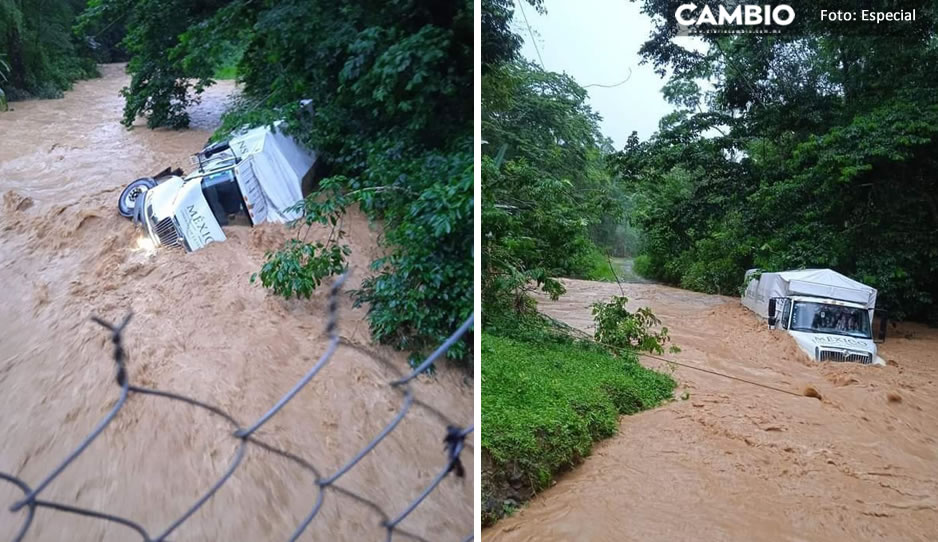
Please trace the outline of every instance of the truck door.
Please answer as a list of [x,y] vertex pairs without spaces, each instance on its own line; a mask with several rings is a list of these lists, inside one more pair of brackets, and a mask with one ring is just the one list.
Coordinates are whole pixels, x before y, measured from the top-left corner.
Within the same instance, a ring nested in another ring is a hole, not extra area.
[[266,198],[254,172],[252,158],[250,156],[240,162],[236,168],[236,179],[240,188],[244,202],[253,226],[266,221],[268,211]]
[[182,186],[174,201],[174,219],[188,251],[195,251],[212,242],[227,240],[225,236],[201,190],[201,182],[191,181]]
[[780,320],[780,324],[783,329],[789,329],[789,325],[792,309],[793,304],[791,298],[783,298],[778,301],[781,303],[780,312],[781,315]]

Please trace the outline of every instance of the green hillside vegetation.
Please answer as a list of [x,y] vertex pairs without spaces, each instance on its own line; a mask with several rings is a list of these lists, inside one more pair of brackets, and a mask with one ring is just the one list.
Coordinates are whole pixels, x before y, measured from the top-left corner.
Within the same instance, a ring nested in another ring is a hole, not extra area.
[[493,326],[499,335],[484,333],[482,339],[482,388],[483,522],[488,525],[550,484],[556,474],[572,467],[589,455],[593,442],[617,434],[619,415],[631,414],[653,407],[671,397],[675,384],[671,377],[643,368],[632,353],[617,357],[595,345],[569,339],[548,338],[546,330],[537,338],[514,327],[509,336],[499,336],[507,330]]
[[[914,1],[902,7],[917,10],[917,20],[892,36],[872,25],[846,24],[837,29],[812,17],[801,17],[795,30],[778,35],[700,36],[710,47],[704,54],[685,50],[670,40],[669,27],[660,23],[640,51],[647,62],[670,75],[663,94],[678,109],[661,120],[659,131],[647,142],[633,137],[614,160],[636,206],[629,219],[645,233],[642,253],[635,268],[653,278],[703,292],[737,294],[746,268],[773,270],[830,267],[879,289],[878,304],[896,317],[938,322],[938,185],[935,181],[938,152],[938,89],[934,70],[938,64],[938,5],[930,1]],[[666,0],[644,0],[646,13],[666,13],[672,4]],[[817,11],[817,3],[791,2],[797,14]],[[868,9],[889,11],[893,2],[867,2]],[[713,88],[705,91],[701,81],[708,80]]]
[[11,101],[33,98],[59,98],[77,80],[98,75],[88,44],[73,36],[72,29],[76,14],[82,10],[85,0],[49,0],[41,2],[26,2],[14,0],[0,0],[0,101]]
[[[550,484],[556,474],[570,468],[589,454],[594,441],[616,435],[620,416],[656,406],[671,396],[675,383],[669,377],[641,367],[632,349],[647,346],[659,351],[667,337],[654,331],[656,320],[615,307],[601,312],[611,321],[606,332],[625,348],[620,355],[577,337],[539,314],[532,293],[537,289],[556,299],[565,293],[559,277],[616,280],[608,254],[628,255],[640,245],[639,234],[624,221],[631,203],[615,168],[613,147],[598,129],[599,116],[587,105],[587,92],[568,75],[550,72],[519,57],[521,39],[511,31],[514,4],[507,0],[484,1],[482,7],[482,138],[482,297],[484,333],[482,339],[482,383],[483,523],[489,525]],[[529,8],[542,9],[542,2],[532,1]]]

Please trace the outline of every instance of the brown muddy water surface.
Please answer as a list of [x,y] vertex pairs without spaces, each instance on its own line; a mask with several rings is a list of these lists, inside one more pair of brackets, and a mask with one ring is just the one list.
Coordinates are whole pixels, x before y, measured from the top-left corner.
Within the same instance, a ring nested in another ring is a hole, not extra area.
[[[195,397],[230,412],[244,426],[259,417],[309,369],[325,348],[326,288],[308,301],[284,301],[249,283],[249,275],[259,269],[265,253],[286,237],[281,225],[226,227],[227,240],[191,254],[165,249],[149,254],[136,248],[134,226],[116,212],[117,196],[128,181],[173,166],[189,170],[188,156],[203,147],[235,87],[225,81],[210,89],[193,113],[193,130],[125,130],[119,123],[123,102],[117,91],[129,81],[120,65],[104,65],[100,79],[81,82],[61,100],[13,103],[13,112],[0,114],[0,284],[0,469],[35,485],[63,459],[118,400],[108,333],[88,320],[93,314],[115,322],[131,310],[136,314],[125,335],[130,382]],[[131,518],[155,535],[171,524],[225,472],[238,444],[225,421],[205,411],[167,399],[131,394],[126,405],[96,441],[41,494],[41,498]],[[365,445],[393,418],[403,400],[385,384],[407,368],[405,355],[372,345],[363,312],[342,296],[339,332],[347,343],[310,384],[257,434],[260,439],[303,457],[325,474],[333,472]],[[393,516],[403,511],[444,465],[445,417],[465,427],[472,421],[472,388],[463,371],[441,367],[435,379],[415,383],[417,397],[440,412],[416,405],[394,432],[338,484],[371,500]],[[170,536],[173,541],[285,541],[316,502],[317,491],[312,474],[262,449],[250,445],[241,466],[211,500]],[[465,481],[449,476],[400,527],[430,540],[462,540],[473,528],[471,468]],[[385,540],[381,514],[353,499],[329,490],[322,509],[300,540]],[[139,540],[129,528],[39,507],[25,541],[95,540]],[[344,224],[352,247],[350,288],[358,287],[377,248],[378,232],[354,212]],[[23,494],[0,480],[0,542],[13,538],[26,513],[7,510]],[[462,459],[472,465],[471,435]]]
[[[673,369],[678,386],[675,401],[657,409],[621,418],[619,434],[594,446],[593,454],[510,518],[503,519],[482,534],[485,542],[679,540],[721,541],[938,540],[938,330],[914,324],[900,325],[879,349],[888,366],[873,367],[850,364],[817,364],[802,354],[783,332],[769,330],[734,298],[700,294],[654,284],[626,284],[630,307],[650,306],[683,350],[672,359],[800,393],[810,386],[820,392],[820,399],[781,393],[678,366]],[[539,308],[547,314],[592,334],[591,303],[620,294],[617,284],[566,280],[567,294],[557,301],[539,298]],[[664,371],[672,370],[666,364],[646,359],[642,362]]]

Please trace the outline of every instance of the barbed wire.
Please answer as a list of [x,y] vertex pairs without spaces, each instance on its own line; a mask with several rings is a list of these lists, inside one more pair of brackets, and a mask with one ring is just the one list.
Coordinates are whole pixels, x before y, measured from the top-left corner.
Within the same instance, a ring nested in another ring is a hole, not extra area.
[[[460,456],[474,425],[459,427],[436,409],[416,399],[410,383],[443,356],[474,325],[472,315],[423,362],[409,373],[388,384],[403,394],[403,402],[395,417],[362,449],[333,473],[325,476],[308,461],[290,452],[279,449],[256,438],[253,434],[280,411],[334,356],[340,344],[359,348],[342,340],[338,333],[338,295],[347,277],[347,271],[332,285],[329,295],[329,317],[326,329],[329,340],[326,350],[305,375],[264,414],[250,426],[244,427],[231,415],[215,406],[171,392],[132,385],[125,365],[124,332],[131,320],[130,312],[117,326],[95,316],[92,320],[110,331],[115,365],[115,380],[120,389],[118,401],[107,414],[66,458],[34,487],[14,475],[0,471],[0,480],[14,484],[25,496],[9,507],[10,513],[25,510],[26,517],[12,541],[21,542],[33,523],[38,508],[45,508],[103,520],[122,525],[137,532],[145,542],[163,542],[205,504],[229,480],[244,458],[249,443],[289,460],[313,474],[319,491],[310,511],[296,528],[288,540],[297,541],[324,505],[326,490],[334,491],[366,505],[383,518],[380,524],[386,531],[385,542],[391,542],[395,533],[422,542],[428,542],[425,538],[400,528],[400,524],[452,473],[461,478],[466,476]],[[143,526],[130,519],[94,510],[42,499],[40,495],[73,461],[83,453],[117,415],[132,393],[168,398],[202,408],[228,421],[234,429],[232,436],[240,440],[231,464],[220,478],[181,516],[155,536],[151,536]],[[445,457],[442,467],[423,491],[393,516],[376,503],[335,483],[353,468],[399,425],[415,403],[426,408],[448,424],[442,439]],[[471,532],[462,542],[473,540]],[[367,351],[375,359],[390,363]]]

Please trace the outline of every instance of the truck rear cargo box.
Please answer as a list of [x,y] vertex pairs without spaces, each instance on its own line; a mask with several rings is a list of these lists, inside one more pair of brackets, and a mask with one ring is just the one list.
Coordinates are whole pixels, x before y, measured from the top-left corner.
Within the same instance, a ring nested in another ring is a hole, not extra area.
[[756,278],[758,270],[748,270],[745,276],[747,286],[742,301],[745,306],[763,318],[768,318],[768,302],[773,297],[806,296],[831,299],[861,304],[868,309],[875,308],[877,290],[830,269],[811,269],[770,273],[763,273]]

